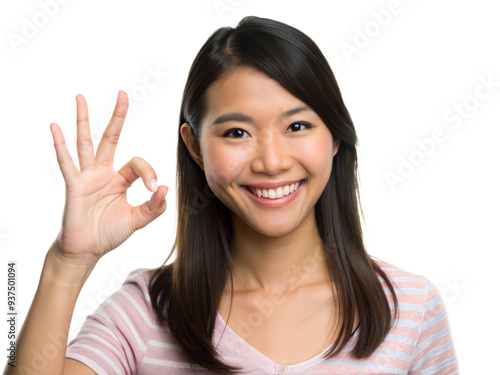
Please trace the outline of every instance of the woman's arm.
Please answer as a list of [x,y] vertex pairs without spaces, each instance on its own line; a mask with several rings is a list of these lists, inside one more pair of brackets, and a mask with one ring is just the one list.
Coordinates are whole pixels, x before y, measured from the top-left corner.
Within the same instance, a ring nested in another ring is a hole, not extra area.
[[[16,367],[6,366],[4,375],[25,374],[64,374],[65,356],[69,329],[73,312],[77,298],[84,284],[94,267],[95,263],[84,264],[80,262],[75,263],[67,259],[63,259],[58,255],[59,251],[54,243],[47,253],[36,293],[19,335],[16,350]],[[89,374],[95,373],[89,369]]]
[[[86,368],[83,373],[94,373],[88,367],[75,365],[74,361],[65,361],[68,333],[75,304],[82,287],[100,258],[121,244],[136,230],[144,227],[164,212],[166,207],[165,197],[168,190],[166,186],[157,187],[155,171],[144,159],[134,157],[118,171],[113,170],[113,160],[116,147],[128,108],[128,96],[120,90],[112,118],[103,135],[95,156],[90,131],[87,105],[83,96],[77,94],[77,147],[80,170],[73,163],[60,128],[52,123],[51,129],[58,162],[66,184],[66,197],[61,229],[56,239],[47,253],[36,293],[16,343],[16,367],[7,365],[3,374],[63,374]],[[126,200],[126,191],[139,177],[153,193],[151,199],[139,206],[132,207]]]

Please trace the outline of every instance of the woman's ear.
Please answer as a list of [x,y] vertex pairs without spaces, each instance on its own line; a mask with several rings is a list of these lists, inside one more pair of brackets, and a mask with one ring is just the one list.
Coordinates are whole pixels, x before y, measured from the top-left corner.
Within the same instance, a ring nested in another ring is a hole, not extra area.
[[334,137],[334,146],[333,155],[334,157],[337,153],[340,145],[340,139],[336,137]]
[[191,156],[195,162],[199,165],[202,170],[204,170],[203,163],[203,156],[202,156],[199,143],[193,133],[192,128],[189,123],[186,122],[181,126],[180,133],[183,140]]

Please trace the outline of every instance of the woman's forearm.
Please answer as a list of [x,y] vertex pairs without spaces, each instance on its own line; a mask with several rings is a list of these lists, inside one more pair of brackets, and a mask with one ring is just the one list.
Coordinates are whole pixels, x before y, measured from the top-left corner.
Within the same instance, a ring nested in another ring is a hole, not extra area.
[[54,244],[47,253],[43,267],[38,287],[16,343],[16,356],[15,367],[7,365],[3,375],[26,374],[63,374],[68,335],[71,319],[77,298],[84,284],[97,262],[79,262],[75,260],[63,259],[58,255]]

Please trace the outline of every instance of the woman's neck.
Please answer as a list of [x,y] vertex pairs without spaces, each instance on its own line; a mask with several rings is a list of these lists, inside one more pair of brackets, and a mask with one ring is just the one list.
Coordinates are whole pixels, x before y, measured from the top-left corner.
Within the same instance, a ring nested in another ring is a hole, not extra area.
[[329,281],[328,269],[326,263],[326,255],[313,213],[295,230],[284,237],[269,237],[255,231],[238,218],[233,216],[233,236],[231,245],[233,261],[234,291],[244,292],[248,291],[261,290],[266,292],[279,290],[288,291],[308,284]]

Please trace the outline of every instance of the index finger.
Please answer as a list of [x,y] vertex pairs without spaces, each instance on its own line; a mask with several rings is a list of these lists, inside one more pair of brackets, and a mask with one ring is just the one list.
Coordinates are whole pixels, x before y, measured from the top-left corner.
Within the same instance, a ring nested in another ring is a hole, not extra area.
[[127,112],[129,103],[127,94],[124,91],[120,90],[118,94],[117,100],[113,114],[113,115],[108,125],[105,130],[102,138],[99,144],[96,155],[96,164],[110,164],[112,167],[115,152],[117,144]]

